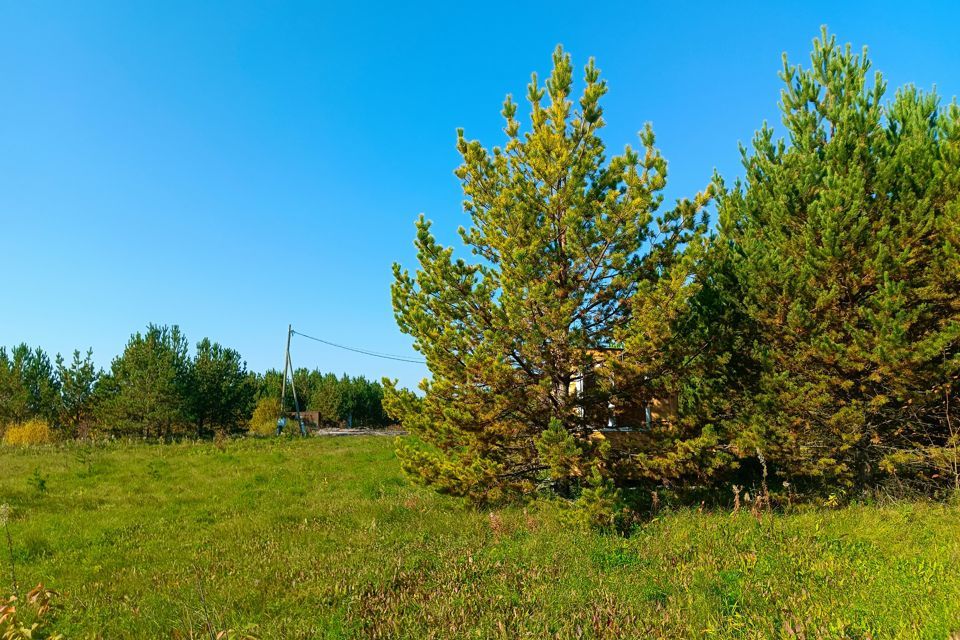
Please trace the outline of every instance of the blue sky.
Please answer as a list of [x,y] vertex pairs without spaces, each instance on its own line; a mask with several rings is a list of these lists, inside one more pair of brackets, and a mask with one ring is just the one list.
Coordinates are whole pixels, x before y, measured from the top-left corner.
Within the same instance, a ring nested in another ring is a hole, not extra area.
[[[194,343],[205,335],[239,350],[254,370],[281,366],[286,325],[332,341],[382,352],[416,356],[393,322],[389,291],[392,261],[413,267],[413,221],[421,211],[433,220],[441,240],[455,242],[457,225],[466,224],[456,177],[455,128],[492,146],[503,140],[499,110],[506,92],[522,98],[531,71],[549,72],[551,49],[563,42],[579,68],[593,55],[611,87],[605,103],[607,145],[618,151],[650,120],[670,166],[668,198],[687,197],[706,184],[715,168],[729,178],[739,174],[738,141],[747,141],[765,119],[776,123],[781,52],[805,62],[821,23],[858,49],[865,44],[892,88],[910,82],[950,97],[960,94],[960,52],[956,33],[960,10],[955,3],[760,3],[732,6],[721,3],[526,3],[441,3],[406,7],[351,4],[248,2],[25,2],[0,0],[0,254],[4,263],[0,318],[0,344],[29,343],[56,353],[91,347],[103,367],[121,350],[130,333],[153,323],[179,324]],[[411,386],[427,373],[423,366],[378,360],[297,339],[294,364],[377,378],[385,374]]]

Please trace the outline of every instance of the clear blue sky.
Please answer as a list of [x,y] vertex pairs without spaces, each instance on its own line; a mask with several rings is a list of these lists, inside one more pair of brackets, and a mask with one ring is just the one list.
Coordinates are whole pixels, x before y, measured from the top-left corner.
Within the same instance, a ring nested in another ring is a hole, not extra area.
[[[281,366],[286,324],[327,339],[383,352],[416,355],[393,322],[389,291],[392,261],[413,267],[413,220],[421,211],[434,220],[442,241],[454,241],[457,226],[466,222],[456,177],[455,128],[490,145],[502,142],[500,105],[507,91],[521,98],[531,71],[548,72],[553,46],[563,42],[579,68],[592,54],[611,86],[605,103],[607,144],[618,151],[650,120],[670,166],[669,198],[689,195],[706,183],[715,167],[731,178],[739,173],[737,141],[747,141],[765,118],[776,122],[781,51],[804,62],[822,23],[857,48],[866,45],[892,87],[911,82],[950,97],[960,93],[960,11],[956,3],[758,3],[729,8],[726,3],[624,3],[591,10],[592,3],[443,3],[415,8],[263,2],[30,2],[0,1],[0,250],[3,266],[0,345],[26,341],[55,353],[91,347],[103,367],[121,350],[130,333],[153,323],[179,324],[194,343],[205,335],[239,350],[254,370]],[[368,358],[300,340],[295,343],[294,364],[373,377],[388,375],[412,386],[427,373],[423,367]]]

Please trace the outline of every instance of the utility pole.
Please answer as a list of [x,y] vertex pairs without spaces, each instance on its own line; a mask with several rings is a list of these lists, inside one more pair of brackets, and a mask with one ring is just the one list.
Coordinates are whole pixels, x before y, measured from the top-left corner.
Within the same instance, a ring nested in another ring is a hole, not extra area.
[[288,370],[290,378],[290,384],[294,401],[297,420],[302,436],[306,435],[300,411],[294,380],[294,370],[290,353],[290,346],[293,333],[292,324],[288,324],[288,329],[285,356],[285,367],[283,376],[281,396],[281,416],[283,418],[285,398],[285,391],[287,380]]
[[281,415],[283,415],[285,398],[285,390],[287,378],[287,373],[290,361],[290,345],[292,334],[292,324],[289,323],[286,343],[285,356],[285,366],[283,374],[281,398]]

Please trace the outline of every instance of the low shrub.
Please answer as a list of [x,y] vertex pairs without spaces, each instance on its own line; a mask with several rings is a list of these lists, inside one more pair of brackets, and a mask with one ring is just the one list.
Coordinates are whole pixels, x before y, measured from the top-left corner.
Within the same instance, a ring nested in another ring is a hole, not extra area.
[[11,595],[5,602],[0,600],[0,639],[8,639],[15,640],[37,638],[45,638],[49,640],[63,640],[64,636],[57,633],[49,633],[47,627],[51,612],[55,609],[55,599],[59,594],[52,590],[47,589],[40,583],[27,594],[23,602],[15,595]]
[[275,434],[277,417],[280,415],[280,400],[274,397],[264,396],[258,401],[252,416],[249,422],[249,432],[253,435],[267,436]]
[[7,445],[19,446],[30,445],[48,444],[53,442],[53,435],[48,423],[41,419],[32,419],[19,424],[8,425],[3,436],[3,443]]

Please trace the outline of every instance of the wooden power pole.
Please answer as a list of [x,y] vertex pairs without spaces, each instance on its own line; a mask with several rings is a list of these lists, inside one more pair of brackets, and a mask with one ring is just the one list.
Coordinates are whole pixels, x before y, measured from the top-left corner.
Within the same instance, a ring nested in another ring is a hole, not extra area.
[[281,400],[281,417],[283,416],[285,404],[285,393],[288,373],[289,371],[290,384],[294,401],[296,415],[301,432],[301,435],[305,435],[293,376],[294,372],[290,351],[291,340],[293,333],[292,324],[289,323],[286,343],[285,358],[285,365],[282,383]]

